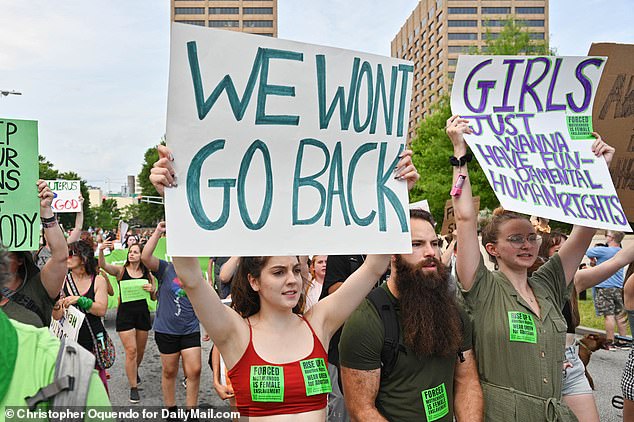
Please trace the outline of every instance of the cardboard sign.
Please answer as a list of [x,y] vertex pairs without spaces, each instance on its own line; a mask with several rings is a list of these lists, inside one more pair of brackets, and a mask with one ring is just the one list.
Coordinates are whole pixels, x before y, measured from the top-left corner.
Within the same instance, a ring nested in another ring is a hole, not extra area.
[[593,122],[595,130],[599,132],[606,141],[617,150],[610,166],[610,172],[617,192],[629,221],[634,221],[634,52],[634,45],[628,44],[619,44],[602,43],[592,44],[589,54],[608,57],[597,92],[593,110]]
[[145,299],[147,301],[151,300],[150,293],[144,290],[142,286],[149,283],[149,281],[144,279],[129,279],[127,280],[122,280],[119,282],[121,293],[121,302],[124,303],[139,300]]
[[0,118],[0,243],[10,251],[29,251],[38,249],[40,224],[39,215],[39,203],[37,185],[38,175],[38,127],[36,121],[18,120],[11,120]]
[[[442,228],[440,233],[443,235],[447,235],[452,233],[456,228],[456,224],[452,200],[447,200],[445,205]],[[480,208],[480,197],[478,196],[472,198],[475,212],[478,213]]]
[[465,137],[501,204],[505,209],[579,225],[612,230],[631,231],[622,205],[617,195],[604,158],[592,154],[592,103],[606,58],[598,57],[461,56],[458,62],[451,98],[452,112],[469,120],[474,133]]
[[394,180],[393,170],[405,145],[413,71],[412,63],[391,58],[246,34],[173,23],[172,27],[167,126],[167,142],[173,153],[178,187],[166,189],[165,202],[168,231],[168,254],[172,256],[288,255],[320,253],[333,254],[368,253],[407,253],[411,250],[406,182]]
[[81,195],[80,188],[80,180],[47,180],[48,185],[54,194],[54,198],[52,204],[53,211],[56,213],[69,213],[71,212],[76,213],[81,211],[81,204],[78,197]]
[[78,309],[73,305],[65,309],[63,316],[59,320],[51,319],[51,323],[49,327],[49,330],[53,336],[62,339],[68,338],[77,341],[80,329],[85,318],[85,314]]

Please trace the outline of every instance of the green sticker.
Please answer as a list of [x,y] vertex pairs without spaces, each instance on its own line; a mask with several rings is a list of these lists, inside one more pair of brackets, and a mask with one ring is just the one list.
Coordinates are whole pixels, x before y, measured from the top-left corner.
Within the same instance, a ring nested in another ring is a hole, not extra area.
[[328,393],[332,392],[331,382],[324,359],[322,358],[316,358],[307,360],[300,361],[300,365],[304,379],[306,390],[306,395],[309,396],[320,394]]
[[284,396],[284,374],[283,367],[279,366],[265,365],[260,366],[251,366],[250,379],[250,384],[252,401],[257,402],[283,402]]
[[592,133],[593,129],[591,116],[576,115],[574,116],[566,116],[566,120],[568,128],[569,134],[572,140],[589,139],[593,139]]
[[537,330],[532,315],[521,312],[508,312],[510,332],[510,341],[515,342],[537,343]]
[[438,386],[421,392],[422,396],[424,408],[427,419],[428,422],[435,421],[445,416],[449,413],[449,407],[445,384],[443,383]]

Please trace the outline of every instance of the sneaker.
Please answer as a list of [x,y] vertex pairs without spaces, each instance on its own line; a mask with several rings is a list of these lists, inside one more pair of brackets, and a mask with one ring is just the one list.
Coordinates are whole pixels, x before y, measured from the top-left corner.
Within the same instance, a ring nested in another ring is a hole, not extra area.
[[182,383],[183,388],[186,388],[187,386],[187,379],[185,376],[182,380],[181,385]]
[[138,403],[140,402],[140,398],[139,393],[137,388],[131,388],[130,390],[129,401],[132,403]]
[[178,410],[177,406],[172,406],[174,407],[167,408],[168,414],[165,420],[167,422],[183,422],[181,421],[183,420],[178,417]]

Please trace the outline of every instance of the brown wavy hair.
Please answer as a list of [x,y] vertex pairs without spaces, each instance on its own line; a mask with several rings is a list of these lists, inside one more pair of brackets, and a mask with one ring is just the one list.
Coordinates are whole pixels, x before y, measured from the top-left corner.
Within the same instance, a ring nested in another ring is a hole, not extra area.
[[561,244],[568,239],[568,236],[557,229],[551,231],[551,233],[542,233],[542,242],[538,251],[538,255],[543,258],[550,258],[549,253],[550,248]]
[[[259,312],[260,308],[260,298],[258,293],[251,286],[248,279],[249,274],[258,280],[261,276],[262,271],[271,257],[272,256],[261,256],[259,257],[242,257],[239,262],[237,271],[232,280],[231,292],[232,306],[243,318],[247,318]],[[296,314],[303,314],[305,302],[305,295],[302,288],[300,291],[300,297],[298,302],[292,311]]]
[[[528,220],[520,214],[510,211],[508,211],[501,207],[497,207],[493,212],[492,218],[482,231],[482,245],[486,248],[487,243],[494,243],[498,240],[501,225],[506,222],[516,219]],[[495,257],[488,253],[490,261],[497,265],[497,261]]]

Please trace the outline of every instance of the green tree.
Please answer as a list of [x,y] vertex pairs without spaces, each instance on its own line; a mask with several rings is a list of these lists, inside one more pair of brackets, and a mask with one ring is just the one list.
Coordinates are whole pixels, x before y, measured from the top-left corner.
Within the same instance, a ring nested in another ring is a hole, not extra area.
[[[156,147],[151,147],[144,153],[144,160],[141,172],[138,176],[142,196],[154,196],[158,198],[159,194],[149,180],[150,172],[154,163],[158,160],[158,151]],[[153,226],[165,218],[164,206],[161,204],[142,202],[139,204],[138,217],[142,225],[147,226]],[[163,137],[160,144],[165,145],[165,141]]]
[[547,43],[540,40],[532,40],[529,32],[521,20],[517,20],[513,17],[509,16],[500,32],[494,36],[488,26],[485,33],[485,48],[479,50],[479,54],[498,55],[547,55],[552,54]]
[[143,225],[143,221],[140,218],[140,210],[141,204],[132,203],[126,206],[121,210],[121,219],[126,222],[130,225],[130,227],[139,225]]
[[105,230],[111,230],[116,228],[121,217],[120,211],[117,207],[116,199],[105,199],[100,206],[94,209],[94,227],[100,227]]
[[[413,161],[420,173],[421,178],[409,195],[412,202],[427,199],[432,213],[436,221],[441,223],[444,211],[444,205],[449,196],[453,181],[453,171],[448,161],[449,157],[453,155],[453,149],[445,131],[446,121],[451,115],[449,95],[443,95],[432,108],[431,114],[422,121],[417,129],[417,134],[412,141]],[[528,32],[521,22],[509,17],[499,35],[494,38],[487,28],[484,49],[474,49],[473,53],[494,55],[549,54],[548,46],[542,42],[531,40]],[[499,203],[475,157],[473,162],[469,166],[469,175],[474,196],[480,196],[480,209],[494,209]]]
[[[446,200],[450,198],[449,194],[452,184],[453,172],[448,160],[453,154],[453,147],[445,132],[446,121],[451,117],[450,102],[449,96],[443,95],[433,107],[431,115],[422,121],[417,131],[417,137],[412,141],[413,161],[422,176],[410,193],[411,201],[415,202],[427,198],[434,219],[440,224],[443,218],[444,208]],[[480,196],[481,208],[494,208],[499,203],[476,159],[469,165],[469,174],[474,196]]]

